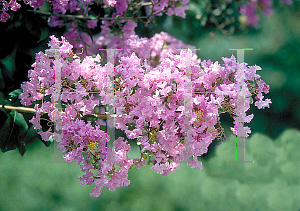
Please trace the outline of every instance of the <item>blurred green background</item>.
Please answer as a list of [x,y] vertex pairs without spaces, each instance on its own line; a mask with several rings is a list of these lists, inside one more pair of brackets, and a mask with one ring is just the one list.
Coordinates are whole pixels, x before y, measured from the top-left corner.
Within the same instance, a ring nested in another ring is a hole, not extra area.
[[[86,185],[79,185],[79,178],[82,174],[76,163],[44,163],[53,160],[53,144],[47,149],[39,140],[28,146],[25,154],[22,158],[17,150],[10,151],[0,155],[1,159],[0,170],[0,210],[6,211],[23,210],[64,210],[105,210],[109,211],[148,210],[178,211],[183,210],[252,210],[276,210],[298,211],[300,207],[300,152],[300,127],[300,61],[299,57],[300,49],[300,11],[299,2],[293,5],[275,8],[273,15],[261,18],[259,30],[250,30],[246,33],[240,32],[230,37],[226,37],[218,31],[213,33],[209,27],[201,28],[191,24],[192,12],[187,12],[187,20],[164,16],[157,18],[158,25],[146,30],[141,26],[137,31],[138,35],[149,36],[164,31],[188,44],[201,48],[197,53],[201,60],[219,61],[222,65],[221,57],[229,57],[236,52],[227,49],[234,48],[254,48],[245,52],[245,60],[250,66],[255,64],[263,68],[259,73],[261,77],[270,87],[270,92],[264,96],[272,100],[270,107],[260,110],[253,106],[248,114],[254,113],[254,119],[248,124],[252,132],[246,142],[246,160],[255,160],[254,164],[230,164],[226,161],[235,160],[235,140],[229,128],[233,125],[229,115],[220,116],[225,128],[226,134],[230,138],[216,149],[216,143],[210,147],[208,153],[201,159],[203,163],[203,169],[192,169],[183,163],[173,174],[163,177],[147,167],[130,170],[129,177],[131,184],[127,187],[121,187],[112,192],[104,189],[99,198],[91,198],[88,193],[91,187]],[[2,93],[7,93],[17,88],[22,81],[26,80],[27,70],[33,62],[31,55],[46,49],[47,40],[35,45],[39,39],[25,33],[23,37],[18,34],[12,34],[1,40],[2,49],[9,43],[16,42],[18,47],[6,51],[15,52],[10,60],[17,60],[13,67],[9,67],[9,57],[1,57],[1,67],[2,73],[0,89]],[[29,25],[29,29],[19,29],[18,33],[31,30]],[[58,33],[60,29],[55,29],[52,33]],[[9,74],[8,70],[13,70],[15,74]],[[136,157],[133,151],[130,157]]]

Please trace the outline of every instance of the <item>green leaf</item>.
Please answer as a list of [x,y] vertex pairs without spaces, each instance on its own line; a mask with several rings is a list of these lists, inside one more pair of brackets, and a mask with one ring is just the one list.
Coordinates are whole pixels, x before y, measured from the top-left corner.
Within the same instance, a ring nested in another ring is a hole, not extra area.
[[95,106],[94,109],[94,113],[96,114],[100,114],[101,112],[101,107],[99,106]]
[[39,139],[38,135],[36,131],[33,127],[32,124],[27,131],[26,135],[23,141],[26,143],[24,144],[29,144],[33,142],[37,139]]
[[81,119],[87,124],[89,122],[91,122],[91,125],[94,126],[96,125],[96,121],[99,119],[95,116],[90,114],[86,115],[84,115]]
[[100,125],[100,128],[101,130],[106,132],[106,126]]
[[[26,150],[25,145],[26,145],[25,140],[27,135],[28,127],[27,123],[22,114],[15,111],[10,112],[8,116],[9,117],[5,116],[6,120],[2,126],[0,132],[0,147],[2,151],[3,152],[4,152],[18,148],[21,155],[23,156]],[[5,113],[1,111],[1,116],[5,115]]]
[[10,138],[9,142],[12,143],[16,144],[17,149],[18,148],[21,155],[22,156],[23,156],[26,150],[24,141],[27,135],[28,127],[26,120],[24,118],[23,114],[19,113],[15,111],[13,111],[9,114],[14,117],[13,118],[14,125],[11,138]]
[[15,61],[14,63],[16,54],[16,47],[13,52],[8,56],[6,58],[2,60],[3,65],[11,72],[15,69]]
[[7,116],[5,112],[1,110],[0,111],[0,130],[5,123],[8,117]]
[[[77,20],[78,33],[84,32],[85,33],[89,35],[91,39],[92,40],[93,40],[93,36],[92,31],[88,26],[87,28],[87,21],[85,21]],[[84,44],[88,45],[85,43],[84,43]]]
[[5,97],[3,93],[1,91],[0,94],[0,105],[5,105],[6,103]]
[[167,105],[169,104],[165,103],[166,108],[170,110],[173,110]]
[[18,148],[21,155],[22,156],[23,156],[26,150],[25,144],[22,140],[22,142],[20,142],[20,144]]
[[12,99],[13,98],[15,97],[15,98],[19,97],[19,95],[24,91],[21,89],[17,89],[9,93],[9,95]]
[[6,120],[3,126],[1,127],[0,132],[0,147],[3,153],[4,152],[11,150],[16,148],[14,148],[9,144],[9,140],[12,133],[13,127],[13,119],[11,115],[9,115],[9,116]]
[[22,127],[25,132],[23,133],[27,133],[28,127],[28,125],[23,115],[23,114],[20,113],[15,111],[12,111],[11,114],[12,115],[16,116],[14,118],[14,123]]
[[49,32],[48,28],[44,27],[45,28],[41,29],[41,34],[40,38],[38,42],[39,43],[48,37]]

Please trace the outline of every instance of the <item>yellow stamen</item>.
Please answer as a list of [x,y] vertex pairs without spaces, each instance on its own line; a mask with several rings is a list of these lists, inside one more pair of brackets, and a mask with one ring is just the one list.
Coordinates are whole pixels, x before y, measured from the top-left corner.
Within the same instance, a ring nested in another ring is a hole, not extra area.
[[215,125],[212,125],[208,127],[207,132],[216,132],[216,130],[214,126]]
[[157,141],[156,133],[150,133],[150,140],[154,142],[156,139]]
[[201,121],[203,119],[203,115],[204,116],[202,111],[201,110],[197,110],[199,111],[196,111],[197,116],[197,120]]
[[89,151],[96,151],[98,149],[99,143],[95,142],[90,142],[88,147]]

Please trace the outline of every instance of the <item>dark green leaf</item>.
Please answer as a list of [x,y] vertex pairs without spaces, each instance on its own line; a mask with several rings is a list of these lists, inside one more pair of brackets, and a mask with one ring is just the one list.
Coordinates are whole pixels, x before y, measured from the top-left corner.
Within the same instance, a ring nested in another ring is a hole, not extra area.
[[12,83],[13,85],[14,80],[13,82],[12,70],[7,67],[7,66],[0,62],[0,67],[2,76],[4,80],[5,87],[7,87],[11,86]]
[[11,144],[9,142],[10,137],[12,133],[13,127],[13,118],[10,114],[9,116],[6,120],[0,131],[0,147],[3,153],[4,152],[17,148],[15,147]]
[[81,119],[87,124],[89,122],[91,122],[91,125],[94,126],[96,125],[96,121],[99,119],[95,116],[90,114],[86,115],[84,115]]
[[26,143],[24,144],[28,144],[33,142],[37,139],[39,138],[37,133],[35,129],[34,129],[32,125],[31,125],[27,131],[26,135],[23,141]]
[[8,117],[7,116],[5,112],[1,110],[0,111],[0,131],[2,127],[5,123]]
[[91,29],[87,26],[87,22],[85,21],[78,20],[77,23],[78,28],[79,32],[78,33],[84,32],[88,34],[90,37],[92,41],[93,39],[93,35]]
[[0,93],[0,105],[5,105],[6,103],[4,94],[1,92]]
[[100,125],[100,129],[103,131],[106,131],[106,126]]
[[24,24],[27,30],[27,34],[29,32],[31,36],[32,39],[39,40],[39,39],[41,36],[41,28],[42,27],[35,25],[39,23],[38,20],[39,19],[32,14],[29,15],[26,15],[25,19],[24,17]]
[[13,146],[14,150],[16,147],[18,148],[21,155],[23,156],[26,150],[25,145],[24,139],[25,139],[27,134],[28,128],[27,122],[25,120],[23,115],[22,114],[15,111],[13,111],[9,114],[12,116],[13,116],[13,121],[14,125],[12,133],[10,138],[8,141],[9,143],[15,145]]
[[26,140],[27,135],[28,127],[27,123],[22,114],[15,111],[10,112],[7,118],[6,114],[2,111],[0,111],[0,116],[4,117],[0,119],[6,119],[6,120],[3,125],[2,121],[1,123],[0,136],[0,147],[2,151],[3,152],[4,152],[18,148],[21,155],[23,156],[26,150],[25,146],[26,144],[25,140]]
[[95,114],[100,114],[101,112],[101,107],[99,106],[95,106],[94,111]]
[[13,98],[13,97],[17,97],[15,98],[19,97],[19,95],[24,91],[21,89],[17,89],[15,90],[10,93],[9,92],[9,96]]
[[15,115],[14,122],[16,124],[22,127],[24,131],[24,133],[27,133],[28,127],[27,123],[23,115],[24,114],[22,114],[18,112],[13,111],[12,110],[11,115]]
[[49,32],[48,27],[47,29],[46,27],[42,29],[41,32],[40,41],[39,39],[38,43],[42,41],[48,37]]
[[22,156],[23,156],[26,150],[25,145],[26,144],[22,141],[21,143],[20,141],[20,144],[18,148],[21,155]]
[[1,69],[1,64],[0,67],[0,88],[1,90],[5,88],[5,82],[1,72],[2,72]]

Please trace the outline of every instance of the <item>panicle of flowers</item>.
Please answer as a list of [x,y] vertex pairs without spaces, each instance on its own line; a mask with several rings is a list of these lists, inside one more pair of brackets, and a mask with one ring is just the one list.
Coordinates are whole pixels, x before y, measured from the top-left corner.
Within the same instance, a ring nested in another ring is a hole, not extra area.
[[[134,30],[137,25],[135,22],[129,21],[125,24],[123,28],[124,32],[121,36],[110,36],[109,21],[103,21],[104,24],[101,26],[102,30],[100,35],[94,37],[92,47],[89,51],[93,54],[99,53],[99,49],[109,48],[114,49],[120,49],[115,52],[115,64],[117,64],[120,59],[125,56],[130,56],[134,52],[138,57],[144,61],[146,60],[148,65],[152,68],[156,66],[161,63],[163,59],[168,57],[169,52],[176,54],[180,53],[180,49],[196,49],[196,47],[191,45],[184,44],[181,40],[179,40],[165,32],[159,33],[150,38],[141,38],[136,35]],[[193,55],[192,60],[199,63],[201,59],[197,59],[196,51],[193,51]],[[105,53],[103,56],[104,60],[106,57]]]
[[[270,99],[263,101],[262,92],[268,93],[269,88],[255,72],[261,68],[257,66],[247,67],[246,63],[238,64],[234,56],[230,58],[222,58],[224,65],[209,60],[200,62],[190,49],[188,51],[182,50],[176,54],[176,48],[184,45],[168,35],[162,33],[155,36],[153,43],[147,39],[141,39],[132,35],[125,43],[128,47],[123,56],[119,54],[119,59],[114,68],[115,101],[114,106],[116,110],[115,127],[124,131],[128,139],[137,139],[141,152],[141,157],[130,161],[127,154],[131,147],[122,137],[115,140],[112,147],[108,146],[110,137],[93,122],[84,121],[85,115],[93,115],[94,106],[114,103],[106,96],[107,84],[107,65],[101,66],[99,54],[94,58],[90,56],[80,59],[73,51],[73,47],[63,36],[60,40],[53,36],[45,53],[40,52],[36,56],[36,61],[29,72],[30,81],[24,82],[21,86],[24,92],[20,95],[21,103],[25,105],[35,104],[36,116],[30,121],[46,142],[51,134],[58,143],[58,148],[65,152],[64,159],[69,162],[76,161],[85,174],[80,178],[81,184],[96,185],[90,192],[90,196],[98,197],[105,185],[108,190],[115,190],[116,187],[129,185],[128,170],[134,166],[140,167],[152,163],[151,169],[164,176],[174,172],[180,166],[180,162],[188,160],[188,166],[203,168],[197,158],[207,152],[209,146],[214,139],[222,137],[224,131],[220,124],[220,113],[228,112],[233,116],[237,130],[232,129],[234,133],[240,136],[248,136],[238,131],[252,132],[248,127],[240,128],[241,122],[250,122],[254,115],[245,116],[245,112],[249,109],[250,98],[253,94],[257,95],[255,105],[259,108],[269,107]],[[55,77],[55,51],[61,52],[61,90],[62,110],[54,107]],[[186,110],[185,101],[185,83],[189,76],[192,86],[191,111]],[[50,129],[42,132],[41,120],[44,113],[48,113]],[[151,47],[147,54],[141,54],[141,49],[147,42]],[[158,56],[159,62],[151,64],[151,55]],[[164,41],[169,42],[168,52],[162,45]],[[52,132],[54,124],[57,130],[61,130],[61,134]],[[190,112],[191,118],[186,123],[186,116]],[[190,61],[189,67],[185,66],[188,56]],[[185,128],[186,124],[191,125],[190,129]],[[146,61],[142,64],[140,56]],[[237,71],[244,68],[245,71]],[[97,92],[96,96],[91,92]]]

